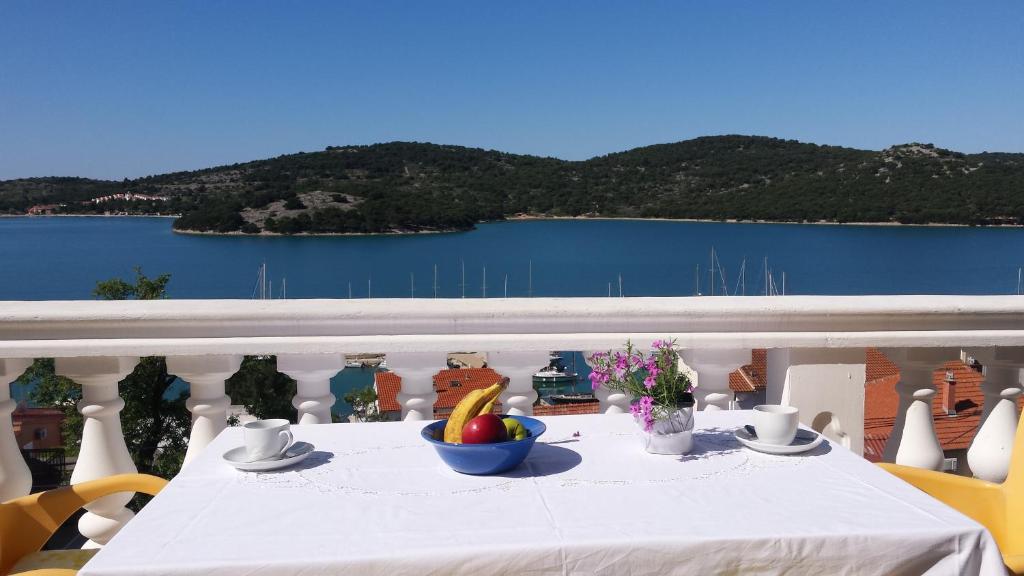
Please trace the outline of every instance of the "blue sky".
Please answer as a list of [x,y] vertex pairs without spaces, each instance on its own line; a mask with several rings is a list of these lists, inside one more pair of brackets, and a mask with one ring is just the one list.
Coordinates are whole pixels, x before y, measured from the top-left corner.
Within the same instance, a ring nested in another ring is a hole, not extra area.
[[401,140],[429,141],[578,159],[643,145],[725,133],[759,134],[872,149],[918,140],[968,152],[987,150],[1024,152],[1024,2],[849,2],[809,1],[603,2],[592,1],[336,2],[197,1],[193,2],[61,2],[4,0],[0,5],[0,179],[48,175],[76,175],[116,179],[223,164],[336,145]]

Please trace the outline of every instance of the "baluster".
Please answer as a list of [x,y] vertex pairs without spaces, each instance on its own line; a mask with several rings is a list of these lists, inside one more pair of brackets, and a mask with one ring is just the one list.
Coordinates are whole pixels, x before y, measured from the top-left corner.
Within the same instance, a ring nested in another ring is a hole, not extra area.
[[328,424],[332,422],[332,408],[336,400],[330,389],[330,380],[344,368],[344,356],[340,354],[325,354],[311,355],[290,354],[277,356],[277,368],[279,372],[286,374],[297,381],[297,392],[292,402],[297,411],[297,424]]
[[984,405],[977,432],[967,452],[967,461],[973,475],[978,478],[997,483],[1003,482],[1008,474],[1018,420],[1017,400],[1021,393],[1021,367],[1024,363],[1024,348],[998,348],[969,351],[985,368],[985,378],[982,386]]
[[767,382],[766,399],[768,403],[799,407],[801,422],[824,434],[828,438],[859,454],[863,454],[865,381],[865,350],[860,348],[834,349],[795,348],[769,350],[767,357]]
[[683,364],[696,373],[697,388],[693,391],[699,409],[710,411],[731,409],[733,396],[729,386],[729,374],[751,361],[751,349],[683,349],[681,353]]
[[437,394],[434,388],[433,376],[447,366],[447,352],[395,352],[387,354],[388,368],[401,376],[401,389],[396,400],[402,406],[402,420],[434,420],[433,407],[437,399]]
[[[56,373],[72,379],[82,387],[82,398],[77,407],[84,418],[83,430],[79,454],[71,478],[72,484],[123,473],[133,473],[137,471],[126,446],[119,415],[125,404],[118,392],[118,383],[130,374],[139,361],[139,357],[56,358]],[[89,539],[84,548],[101,547],[135,515],[125,507],[135,493],[125,492],[105,497],[86,505],[88,512],[81,517],[78,524],[80,533]]]
[[17,406],[10,396],[10,383],[19,377],[33,362],[29,359],[0,359],[0,502],[29,494],[32,484],[32,476],[27,464],[22,456],[14,434],[13,423],[11,416]]
[[959,356],[959,350],[946,348],[906,348],[902,349],[882,349],[883,353],[900,368],[900,380],[896,386],[899,400],[894,426],[884,451],[883,460],[903,465],[935,470],[942,470],[945,455],[935,433],[932,404],[936,392],[933,382],[933,371],[943,362]]
[[[632,400],[630,396],[622,392],[611,390],[602,386],[593,390],[594,396],[598,399],[599,403],[600,413],[605,414],[612,414],[629,413]],[[590,359],[595,351],[586,351],[584,354],[585,361],[592,369],[594,366]],[[590,381],[585,384],[590,387]]]
[[225,381],[238,371],[243,357],[236,355],[212,356],[168,357],[166,361],[168,372],[188,382],[190,386],[190,396],[185,405],[192,415],[192,426],[184,464],[190,463],[226,426],[227,411],[230,405],[230,399],[225,392]]
[[529,416],[533,414],[533,405],[539,397],[533,385],[533,374],[547,364],[549,357],[548,352],[526,351],[504,351],[488,353],[488,366],[500,374],[509,378],[510,382],[507,388],[500,394],[499,399],[503,406],[503,411],[508,414]]

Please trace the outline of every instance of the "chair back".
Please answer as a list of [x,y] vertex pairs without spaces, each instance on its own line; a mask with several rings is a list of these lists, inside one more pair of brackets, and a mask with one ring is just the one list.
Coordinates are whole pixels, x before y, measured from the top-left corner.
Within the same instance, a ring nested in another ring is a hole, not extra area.
[[1018,554],[1024,554],[1024,416],[1019,418],[1008,474],[1002,486],[1005,500],[1007,529],[1006,537],[1009,550],[1004,550],[1004,555],[1011,550]]
[[[17,499],[4,503],[0,503],[0,574],[7,574],[10,570],[23,556],[37,551],[50,537],[63,520],[56,520],[52,517],[48,517],[42,509],[26,507],[22,505],[24,499]],[[40,512],[43,514],[32,514],[32,512]]]

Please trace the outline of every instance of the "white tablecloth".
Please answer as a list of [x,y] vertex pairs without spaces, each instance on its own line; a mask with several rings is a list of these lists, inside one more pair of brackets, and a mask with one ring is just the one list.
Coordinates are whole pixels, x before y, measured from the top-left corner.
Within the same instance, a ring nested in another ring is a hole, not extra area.
[[556,574],[560,575],[733,574],[1002,574],[1002,564],[993,539],[981,526],[837,445],[822,445],[806,456],[768,456],[739,447],[731,432],[751,419],[748,412],[698,412],[695,450],[683,457],[649,455],[643,451],[630,415],[546,417],[548,428],[524,465],[500,477],[472,477],[450,472],[418,434],[424,422],[295,426],[295,438],[313,443],[318,450],[295,469],[269,473],[242,473],[222,462],[221,455],[241,442],[241,429],[227,429],[84,568],[82,576],[145,575],[411,575]]

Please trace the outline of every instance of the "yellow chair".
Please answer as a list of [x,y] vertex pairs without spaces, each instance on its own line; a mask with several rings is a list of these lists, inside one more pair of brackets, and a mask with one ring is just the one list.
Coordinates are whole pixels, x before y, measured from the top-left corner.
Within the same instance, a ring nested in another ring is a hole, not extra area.
[[1015,448],[1012,454],[1010,467],[1006,480],[1000,484],[938,472],[886,463],[880,464],[885,469],[985,526],[990,531],[997,543],[1007,568],[1015,574],[1024,575],[1024,418],[1020,418],[1015,437]]
[[41,548],[63,522],[85,505],[100,498],[119,492],[141,492],[154,496],[167,484],[166,480],[154,476],[139,474],[123,474],[77,484],[58,489],[17,498],[0,504],[0,575],[37,576],[72,576],[94,554],[95,550],[75,550],[40,552]]

